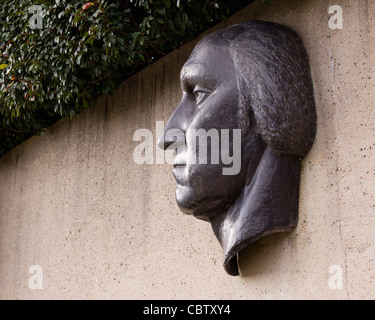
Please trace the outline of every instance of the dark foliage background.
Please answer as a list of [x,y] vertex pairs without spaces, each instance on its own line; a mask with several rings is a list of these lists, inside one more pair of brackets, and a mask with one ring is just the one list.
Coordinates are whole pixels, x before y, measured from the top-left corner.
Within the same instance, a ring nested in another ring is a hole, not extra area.
[[116,1],[98,0],[90,2],[77,0],[69,1],[3,0],[0,5],[0,158],[13,147],[33,135],[41,135],[46,127],[62,117],[72,116],[86,108],[101,94],[112,94],[123,80],[193,38],[204,30],[224,19],[255,0],[120,0]]

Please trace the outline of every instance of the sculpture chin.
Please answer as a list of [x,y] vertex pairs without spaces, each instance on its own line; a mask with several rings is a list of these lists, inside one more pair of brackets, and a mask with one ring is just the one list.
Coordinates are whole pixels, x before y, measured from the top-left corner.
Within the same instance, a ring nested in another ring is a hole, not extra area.
[[210,222],[222,214],[228,211],[231,205],[234,201],[229,202],[218,196],[217,198],[210,197],[208,198],[201,198],[194,192],[194,188],[186,186],[177,185],[176,192],[176,201],[179,208],[184,214],[191,215],[198,219]]
[[191,215],[193,214],[195,206],[193,202],[192,201],[193,196],[191,194],[192,192],[188,186],[184,186],[178,184],[176,190],[176,201],[179,208],[184,214]]

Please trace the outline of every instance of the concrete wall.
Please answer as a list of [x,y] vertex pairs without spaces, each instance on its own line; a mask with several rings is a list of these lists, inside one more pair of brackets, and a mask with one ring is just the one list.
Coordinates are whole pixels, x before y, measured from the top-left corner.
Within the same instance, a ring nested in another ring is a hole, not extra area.
[[[131,154],[139,142],[132,142],[133,133],[141,127],[154,131],[156,121],[166,120],[180,100],[179,71],[195,44],[187,44],[125,82],[113,97],[102,96],[90,109],[71,120],[65,119],[51,126],[43,137],[33,137],[13,150],[0,161],[0,298],[5,299],[174,299],[264,299],[325,298],[336,299],[373,298],[375,294],[375,239],[373,234],[375,227],[375,153],[374,70],[375,2],[365,0],[309,1],[272,0],[272,7],[255,2],[218,27],[253,19],[269,20],[285,24],[295,29],[303,39],[310,57],[318,115],[318,131],[314,147],[303,163],[301,183],[300,222],[292,233],[269,236],[250,246],[240,254],[240,277],[229,277],[221,266],[222,251],[208,224],[184,215],[178,210],[174,199],[175,183],[169,165],[136,165]],[[328,26],[328,8],[331,3],[343,7],[344,24],[342,30],[331,30]],[[43,270],[43,289],[29,289],[29,268],[38,264]],[[332,289],[330,277],[339,275],[337,269],[329,270],[332,265],[342,267],[342,289]]]

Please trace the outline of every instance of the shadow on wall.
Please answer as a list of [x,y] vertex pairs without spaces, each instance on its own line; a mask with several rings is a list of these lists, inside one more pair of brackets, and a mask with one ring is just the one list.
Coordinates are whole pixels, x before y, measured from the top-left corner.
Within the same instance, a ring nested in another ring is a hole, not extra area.
[[250,245],[239,252],[239,265],[241,277],[248,278],[267,273],[273,273],[275,268],[279,270],[280,262],[290,244],[293,235],[289,233],[277,233],[275,234],[271,234],[250,244]]

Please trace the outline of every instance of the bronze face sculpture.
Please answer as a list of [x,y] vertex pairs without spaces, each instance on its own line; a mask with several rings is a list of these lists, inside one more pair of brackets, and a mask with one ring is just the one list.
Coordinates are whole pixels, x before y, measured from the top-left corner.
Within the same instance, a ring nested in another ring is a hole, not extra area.
[[[177,148],[173,172],[177,182],[176,197],[179,208],[184,212],[211,223],[214,232],[224,251],[223,266],[229,275],[239,275],[237,256],[240,250],[263,236],[273,233],[290,231],[297,225],[300,171],[300,162],[312,146],[316,131],[316,113],[308,58],[302,42],[296,33],[289,28],[275,23],[262,21],[251,21],[234,25],[208,35],[197,44],[181,71],[182,100],[171,116],[157,144],[165,150],[176,143],[177,136],[169,133],[178,130],[184,134],[183,148]],[[206,135],[208,155],[203,163],[199,161],[199,136],[188,134],[189,130],[207,132],[213,129],[220,133],[226,130],[232,138],[223,144],[223,135]],[[230,154],[237,154],[240,166],[228,174],[224,174],[224,168],[230,169],[230,164],[222,159],[213,161],[214,148],[221,148],[219,155],[223,155],[224,146]],[[234,139],[240,128],[240,140]],[[212,149],[214,138],[220,140]]]

